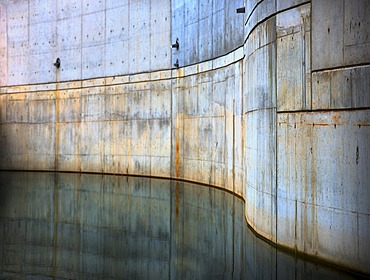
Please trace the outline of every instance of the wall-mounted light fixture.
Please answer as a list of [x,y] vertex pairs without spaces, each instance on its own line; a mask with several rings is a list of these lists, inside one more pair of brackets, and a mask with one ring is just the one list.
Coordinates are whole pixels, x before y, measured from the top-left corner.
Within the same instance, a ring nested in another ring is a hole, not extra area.
[[53,64],[56,68],[60,68],[60,62],[61,64],[60,58],[57,58],[55,63]]
[[178,70],[179,66],[179,63],[178,58],[174,64],[174,65]]
[[179,50],[179,40],[180,39],[176,38],[176,41],[173,45],[172,43],[172,48],[177,48],[175,49]]
[[245,13],[245,7],[240,7],[242,8],[237,8],[236,11],[238,13]]

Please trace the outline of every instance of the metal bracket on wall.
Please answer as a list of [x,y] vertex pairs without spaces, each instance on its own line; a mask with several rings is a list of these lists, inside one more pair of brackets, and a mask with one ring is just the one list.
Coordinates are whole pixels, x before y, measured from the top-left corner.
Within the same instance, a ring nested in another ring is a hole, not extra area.
[[237,8],[236,11],[238,13],[245,13],[245,7],[241,7],[243,8]]
[[57,58],[55,63],[53,65],[57,67],[55,68],[60,68],[60,62],[61,64],[60,58]]
[[179,63],[178,58],[174,64],[174,65],[178,70],[179,66]]
[[172,48],[177,48],[175,49],[179,50],[179,40],[180,39],[176,38],[176,41],[173,45],[172,43]]

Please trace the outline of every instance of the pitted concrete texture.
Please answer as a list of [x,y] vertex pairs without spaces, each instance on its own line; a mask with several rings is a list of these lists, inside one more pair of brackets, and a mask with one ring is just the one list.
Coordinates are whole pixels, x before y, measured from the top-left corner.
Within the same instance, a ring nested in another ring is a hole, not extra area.
[[[370,275],[370,244],[370,187],[368,177],[370,165],[370,81],[369,76],[370,2],[366,0],[336,0],[326,1],[282,0],[246,1],[245,14],[237,14],[235,9],[243,6],[243,1],[158,0],[124,1],[45,1],[1,1],[0,11],[0,169],[81,171],[173,177],[220,186],[246,197],[246,220],[260,235],[282,246]],[[59,70],[53,64],[58,56],[62,60]],[[170,47],[179,38],[179,50]],[[178,60],[179,68],[173,66]]]

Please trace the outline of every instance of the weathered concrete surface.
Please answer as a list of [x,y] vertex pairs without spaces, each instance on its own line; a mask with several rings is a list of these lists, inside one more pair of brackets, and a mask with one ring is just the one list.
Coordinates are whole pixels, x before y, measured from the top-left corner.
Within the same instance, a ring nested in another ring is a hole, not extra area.
[[354,1],[346,0],[332,0],[328,1],[312,0],[312,16],[316,19],[312,21],[312,51],[314,55],[312,57],[312,69],[316,70],[362,64],[370,62],[370,30],[369,26],[370,22],[368,15],[370,12],[370,3],[365,0],[358,0]]
[[3,136],[0,141],[6,149],[2,149],[0,165],[2,169],[48,170],[94,172],[146,175],[165,177],[174,177],[221,186],[242,195],[246,192],[243,187],[244,173],[244,154],[235,152],[243,147],[242,97],[242,62],[234,63],[242,58],[242,48],[211,63],[206,63],[176,71],[159,71],[150,73],[67,82],[27,86],[14,86],[3,88],[9,93],[1,95],[2,117],[1,129]]
[[291,236],[294,236],[294,246],[301,248],[307,253],[320,255],[327,258],[331,255],[333,260],[344,265],[355,266],[359,264],[366,268],[370,257],[368,253],[369,243],[368,239],[369,229],[368,219],[370,190],[368,186],[368,179],[370,148],[369,141],[370,137],[369,122],[369,111],[365,110],[357,113],[342,111],[311,113],[291,113],[278,115],[278,170],[277,174],[278,186],[278,213],[277,232],[279,243],[290,246]]
[[273,50],[276,49],[276,32],[275,19],[262,23],[249,37],[245,45],[246,53],[246,59],[244,60],[246,89],[243,95],[243,117],[245,121],[245,168],[246,176],[245,180],[246,196],[246,214],[247,220],[252,226],[256,230],[266,238],[275,242],[276,216],[276,173],[275,175],[276,154],[276,56]]
[[248,1],[245,37],[245,61],[246,101],[244,105],[248,120],[246,124],[246,217],[258,233],[280,245],[331,261],[350,268],[369,273],[369,254],[362,248],[369,248],[369,202],[370,197],[368,180],[369,164],[369,85],[367,35],[370,29],[364,16],[369,7],[368,2],[360,1],[314,1],[310,3],[289,1],[293,8],[273,1]]
[[199,0],[171,0],[172,16],[172,42],[174,43],[178,37],[180,45],[179,51],[173,51],[173,63],[178,59],[181,66],[198,63],[203,61],[212,59],[230,52],[243,45],[243,22],[244,18],[243,14],[236,14],[236,9],[244,6],[244,0],[225,1]]
[[33,84],[37,83],[56,82],[56,77],[54,63],[58,56],[61,60],[61,66],[58,81],[86,79],[96,77],[111,76],[170,68],[171,47],[170,49],[171,9],[170,0],[123,1],[116,3],[112,1],[66,1],[62,0],[42,1],[31,0],[29,1],[6,1],[1,4],[1,17],[0,30],[2,30],[0,61],[7,65],[7,68],[1,67],[0,77],[3,85]]
[[[246,217],[251,226],[264,237],[283,246],[369,274],[368,256],[370,219],[369,202],[369,104],[370,100],[369,63],[369,2],[360,0],[304,1],[282,0],[246,1],[246,15],[235,14],[235,9],[243,4],[236,1],[231,4],[221,1],[127,1],[123,3],[112,1],[49,1],[42,10],[38,1],[3,1],[0,6],[0,56],[0,169],[15,169],[61,170],[136,174],[178,178],[220,186],[246,197]],[[52,64],[58,56],[63,60],[59,71]],[[180,50],[169,48],[176,38],[180,41]],[[178,58],[180,69],[169,70]]]

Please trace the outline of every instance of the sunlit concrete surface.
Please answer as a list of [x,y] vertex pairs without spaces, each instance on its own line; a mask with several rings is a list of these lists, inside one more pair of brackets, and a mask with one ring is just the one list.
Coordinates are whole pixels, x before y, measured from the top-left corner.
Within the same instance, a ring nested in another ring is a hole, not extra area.
[[[159,0],[121,1],[8,0],[0,2],[0,170],[47,170],[131,174],[183,179],[222,187],[246,198],[245,213],[248,224],[260,235],[280,246],[363,273],[370,274],[370,180],[370,80],[369,76],[370,46],[370,3],[366,0],[337,0],[323,1],[283,0],[245,1],[245,14],[236,14],[236,8],[243,7],[244,1]],[[61,60],[60,68],[54,67],[57,57]],[[179,49],[171,47],[178,39]]]

